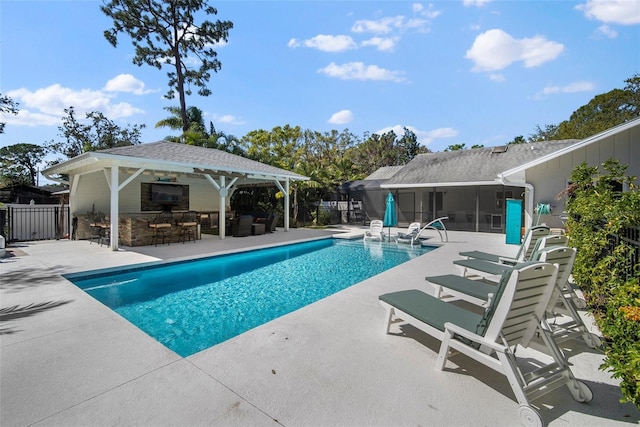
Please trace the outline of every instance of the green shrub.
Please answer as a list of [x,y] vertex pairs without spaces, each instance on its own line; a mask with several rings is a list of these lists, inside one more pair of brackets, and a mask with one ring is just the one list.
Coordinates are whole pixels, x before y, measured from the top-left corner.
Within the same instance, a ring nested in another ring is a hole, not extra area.
[[[636,178],[625,176],[627,167],[614,160],[609,160],[601,165],[606,173],[599,173],[598,168],[581,164],[572,173],[572,185],[567,190],[569,198],[567,205],[568,214],[567,229],[573,247],[578,248],[573,273],[574,282],[583,290],[588,305],[605,340],[604,352],[606,356],[601,368],[609,370],[615,378],[619,379],[623,400],[632,402],[640,407],[640,268],[633,260],[634,248],[630,244],[614,239],[625,227],[640,226],[640,195],[633,183]],[[619,191],[626,186],[628,191]]]
[[326,226],[330,224],[330,211],[323,207],[319,207],[316,211],[311,211],[311,215],[313,219],[313,224],[317,226]]

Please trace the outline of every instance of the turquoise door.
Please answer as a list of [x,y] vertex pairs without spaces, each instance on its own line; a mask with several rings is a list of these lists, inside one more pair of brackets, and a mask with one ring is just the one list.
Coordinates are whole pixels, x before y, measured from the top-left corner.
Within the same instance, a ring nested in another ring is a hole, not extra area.
[[512,199],[506,199],[506,244],[514,244],[521,245],[522,212],[522,200]]

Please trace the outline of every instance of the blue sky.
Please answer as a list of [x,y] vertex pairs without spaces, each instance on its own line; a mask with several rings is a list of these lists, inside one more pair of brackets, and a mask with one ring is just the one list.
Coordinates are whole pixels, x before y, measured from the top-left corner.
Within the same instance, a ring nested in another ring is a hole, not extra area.
[[[530,136],[536,125],[557,124],[596,95],[625,86],[624,80],[640,72],[640,0],[524,1],[471,0],[423,2],[395,1],[225,1],[210,2],[218,11],[217,18],[235,23],[227,43],[216,48],[223,68],[210,79],[211,97],[190,96],[187,104],[199,107],[218,130],[240,137],[253,130],[290,125],[322,132],[347,129],[357,135],[407,127],[416,133],[420,142],[433,151],[441,151],[451,144],[499,146],[519,135]],[[163,98],[167,90],[166,71],[132,64],[133,46],[125,36],[115,49],[102,36],[111,23],[99,9],[101,2],[88,0],[62,1],[3,0],[0,7],[0,92],[19,102],[20,114],[1,118],[7,123],[0,146],[57,140],[64,108],[74,106],[80,118],[88,111],[100,111],[120,125],[147,124],[141,139],[148,143],[172,134],[170,128],[154,128],[155,123],[169,115],[162,107],[177,106],[177,101]]]

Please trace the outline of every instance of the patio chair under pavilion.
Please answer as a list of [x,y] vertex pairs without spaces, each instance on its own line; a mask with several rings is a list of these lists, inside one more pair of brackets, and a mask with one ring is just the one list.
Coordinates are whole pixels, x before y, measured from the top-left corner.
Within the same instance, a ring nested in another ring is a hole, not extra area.
[[[67,161],[51,166],[42,172],[48,179],[69,185],[71,215],[92,211],[96,208],[109,211],[110,225],[110,246],[113,251],[118,251],[120,215],[126,212],[141,212],[144,208],[142,185],[154,183],[169,184],[179,182],[186,189],[186,210],[200,210],[197,206],[205,206],[205,210],[218,211],[219,239],[225,239],[225,211],[231,196],[236,189],[243,186],[276,186],[284,195],[284,212],[289,212],[289,189],[292,181],[308,181],[308,177],[219,150],[164,141],[119,147],[84,153]],[[289,230],[289,215],[284,215],[284,231]]]

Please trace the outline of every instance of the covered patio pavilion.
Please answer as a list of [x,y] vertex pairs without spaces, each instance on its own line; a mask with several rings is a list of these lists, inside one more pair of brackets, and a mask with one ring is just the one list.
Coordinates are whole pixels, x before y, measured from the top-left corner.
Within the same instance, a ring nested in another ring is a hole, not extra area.
[[44,170],[43,175],[49,179],[69,184],[71,216],[101,208],[109,211],[110,225],[110,246],[113,251],[118,250],[120,216],[124,213],[136,213],[158,210],[158,206],[148,205],[143,185],[153,183],[180,183],[186,188],[186,210],[218,212],[219,239],[225,239],[225,212],[229,206],[230,197],[238,187],[252,185],[262,186],[275,185],[283,193],[284,213],[284,230],[288,232],[290,203],[289,196],[291,182],[304,181],[310,178],[289,171],[252,160],[220,150],[163,141],[151,143],[113,148],[85,153]]

